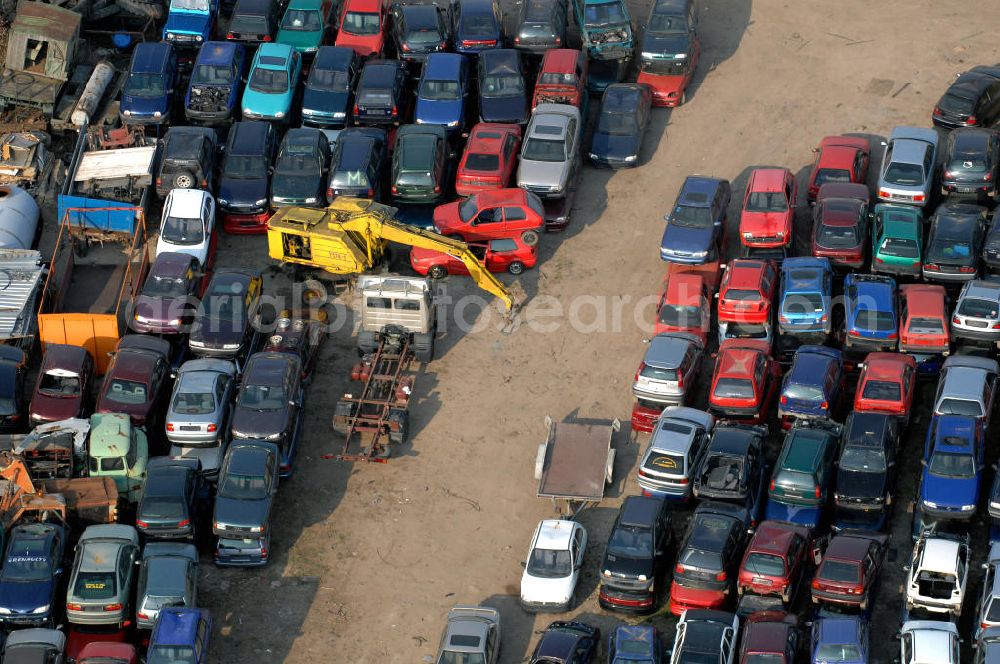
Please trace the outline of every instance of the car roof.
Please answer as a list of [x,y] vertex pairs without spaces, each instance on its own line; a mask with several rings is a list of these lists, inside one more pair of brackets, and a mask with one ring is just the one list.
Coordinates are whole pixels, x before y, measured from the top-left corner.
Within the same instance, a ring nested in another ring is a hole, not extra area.
[[506,204],[525,204],[528,198],[526,191],[520,188],[508,188],[476,192],[475,197],[479,208],[490,207]]
[[780,555],[786,552],[795,534],[798,534],[804,538],[808,539],[809,531],[806,527],[784,522],[770,521],[765,521],[759,524],[748,548],[750,551]]
[[[970,416],[954,415],[940,415],[935,417],[935,432],[936,448],[952,450],[970,450],[967,442],[973,437],[978,427],[978,419]],[[963,441],[959,444],[944,443],[945,438],[956,439]]]
[[535,548],[550,550],[568,550],[574,528],[574,523],[564,519],[548,519],[541,522],[538,529],[538,536],[535,542]]
[[858,643],[859,637],[859,632],[860,618],[854,617],[846,617],[842,618],[821,618],[817,620],[816,625],[819,629],[820,633],[820,642],[825,643],[854,644]]
[[193,257],[189,254],[177,252],[163,252],[156,256],[149,270],[149,276],[166,277],[179,277],[183,276],[191,265]]
[[964,127],[953,130],[949,135],[949,141],[951,149],[957,153],[973,152],[974,153],[984,152],[987,148],[994,135],[994,130],[976,127]]
[[384,6],[383,0],[346,0],[344,7],[346,11],[367,12],[379,12]]
[[654,14],[675,15],[679,15],[685,13],[694,0],[656,0],[653,11]]
[[[821,382],[822,374],[813,373],[819,370],[825,371],[827,366],[832,362],[837,362],[840,356],[839,350],[810,345],[802,345],[794,353],[792,366],[788,376],[799,382]],[[815,379],[814,381],[807,380],[811,377]]]
[[689,207],[710,207],[718,187],[728,184],[728,181],[715,178],[699,176],[688,176],[682,185],[677,204]]
[[974,280],[965,285],[961,294],[961,298],[968,297],[973,297],[996,301],[1000,299],[1000,282],[984,280]]
[[237,0],[233,15],[245,14],[248,15],[260,15],[267,16],[271,10],[272,0]]
[[135,47],[129,69],[129,73],[160,73],[164,67],[164,61],[174,49],[168,42],[141,42]]
[[[484,123],[478,123],[473,129],[468,144],[467,151],[499,152],[503,142],[507,134],[512,134],[519,135],[520,131],[515,131],[513,126],[509,125]],[[491,51],[484,51],[485,54]]]
[[186,575],[191,564],[189,559],[173,556],[146,558],[147,575],[146,595],[157,596],[172,596],[176,594],[183,594],[186,586]]
[[457,78],[461,69],[464,59],[463,55],[456,53],[435,52],[428,55],[427,56],[423,66],[423,78]]
[[666,286],[666,301],[672,304],[683,306],[700,306],[705,281],[701,275],[681,273],[671,276]]
[[892,425],[893,416],[882,413],[852,411],[849,417],[849,426],[846,427],[844,436],[845,446],[881,446],[883,438]]
[[675,368],[679,366],[689,347],[695,343],[696,338],[690,335],[679,333],[663,333],[655,336],[650,342],[645,355],[644,362],[647,366],[658,368]]
[[552,658],[548,661],[554,660],[565,662],[569,660],[578,643],[584,636],[581,632],[550,626],[543,634],[535,652],[535,662],[544,658]]
[[362,72],[359,87],[363,84],[369,86],[391,87],[395,80],[396,73],[400,68],[399,62],[394,60],[370,60],[365,63]]
[[[209,283],[209,288],[205,291],[208,293],[219,287],[224,288],[227,294],[232,293],[232,285],[239,284],[245,288],[257,275],[252,271],[239,268],[220,268],[216,269]],[[242,294],[246,290],[239,290],[235,294]]]
[[643,496],[628,496],[621,507],[618,520],[620,525],[647,527],[652,524],[662,508],[662,501],[657,499]]
[[655,627],[647,625],[620,625],[615,628],[614,637],[616,644],[626,641],[633,643],[640,643],[648,647],[646,652],[641,653],[631,650],[623,651],[619,648],[616,652],[616,659],[627,660],[635,659],[647,662],[649,656],[659,644]]
[[867,553],[871,543],[871,538],[850,534],[840,533],[833,537],[824,554],[824,558],[830,558],[847,561],[860,561]]
[[230,473],[237,474],[254,474],[262,471],[264,465],[269,455],[271,454],[271,450],[259,445],[253,444],[239,443],[229,446],[231,450],[228,469]]
[[783,446],[781,455],[784,462],[782,466],[790,470],[802,471],[816,469],[822,460],[823,456],[823,450],[821,445],[817,444],[823,442],[826,438],[821,430],[803,429],[797,429],[790,431]]
[[912,638],[912,658],[908,664],[942,664],[946,662],[951,663],[952,647],[953,640],[957,640],[957,635],[944,629],[924,627],[910,631]]
[[405,2],[397,4],[409,28],[416,26],[432,28],[437,28],[437,15],[439,10],[432,4],[426,4],[410,2]]
[[298,356],[290,353],[278,352],[259,352],[252,355],[248,361],[243,377],[244,384],[279,385],[290,368],[297,368],[301,362]]
[[733,515],[715,511],[711,509],[701,509],[707,504],[702,502],[691,518],[690,534],[686,546],[698,550],[716,552],[721,552],[734,528],[742,527],[743,523]]
[[574,73],[580,52],[573,49],[549,49],[544,54],[541,66],[540,73]]
[[920,570],[952,575],[956,575],[960,543],[954,539],[946,538],[929,537],[925,540],[920,562]]
[[120,413],[95,413],[90,418],[89,453],[96,457],[123,455],[130,446],[131,422],[128,415]]
[[903,371],[906,366],[912,366],[914,362],[912,356],[904,354],[885,352],[874,352],[868,354],[865,360],[865,373],[868,380],[899,380]]
[[[295,48],[289,45],[278,43],[262,43],[259,47],[258,51],[255,57],[257,67],[269,68],[284,69],[286,61],[291,58]],[[263,58],[278,58],[282,60],[282,64],[276,64],[272,65],[263,63]]]
[[749,449],[759,437],[757,433],[738,426],[719,426],[714,429],[708,449],[708,454],[720,454],[745,456]]
[[902,140],[909,141],[919,141],[936,145],[938,140],[937,132],[933,129],[928,128],[905,126],[897,126],[892,129],[889,138],[890,142]]
[[81,559],[78,570],[88,572],[106,572],[116,570],[118,563],[118,552],[127,543],[120,540],[102,540],[89,540],[80,542],[86,545],[79,549],[77,554]]
[[783,653],[789,637],[789,632],[793,627],[786,622],[774,620],[766,621],[749,621],[744,628],[743,649],[749,653],[761,652],[772,653]]
[[[480,65],[487,75],[494,74],[521,74],[521,68],[520,53],[514,49],[500,48],[502,49],[489,49],[482,52],[478,56]],[[460,59],[464,56],[458,55]]]
[[869,141],[863,137],[855,136],[836,135],[824,137],[820,142],[819,147],[822,152],[830,148],[844,147],[848,147],[855,150],[868,150],[870,147]]
[[891,159],[891,163],[902,163],[922,165],[924,161],[928,144],[923,141],[901,138],[896,140],[893,145]]
[[781,168],[759,168],[753,170],[750,175],[750,179],[747,187],[748,191],[759,192],[779,192],[783,191],[785,181],[786,177],[791,175],[787,169]]
[[758,290],[761,285],[761,280],[767,264],[765,260],[751,259],[733,259],[727,268],[729,275],[727,288],[750,290]]
[[636,83],[615,83],[608,86],[603,93],[602,98],[601,111],[619,111],[632,112],[638,109],[638,103],[641,98],[641,85]]
[[349,47],[330,45],[323,45],[318,50],[312,64],[313,67],[325,69],[346,70],[347,66],[354,60],[355,54],[353,49]]
[[[168,194],[171,200],[173,206],[178,206],[184,209],[192,209],[200,213],[200,207],[206,199],[211,199],[211,194],[206,191],[199,189],[183,188],[174,188]],[[185,254],[177,254],[182,257]]]
[[257,155],[262,153],[267,135],[271,130],[270,122],[251,120],[234,123],[230,131],[230,135],[227,141],[227,147],[226,154]]
[[954,80],[945,93],[949,95],[975,100],[991,85],[997,81],[996,78],[985,73],[973,70],[961,74]]
[[41,371],[58,368],[67,369],[77,369],[82,366],[86,358],[89,354],[87,350],[79,346],[65,344],[47,343],[45,346]]
[[199,619],[203,614],[207,614],[206,610],[193,608],[168,607],[160,610],[158,613],[152,640],[155,644],[172,645],[186,645],[193,644],[198,629]]
[[[685,455],[690,448],[697,434],[697,428],[695,424],[686,420],[679,420],[668,418],[661,418],[657,423],[650,442],[650,450],[681,455]],[[680,431],[681,428],[686,428],[686,431]]]
[[963,366],[953,366],[948,368],[940,388],[941,394],[951,397],[969,397],[973,399],[979,399],[982,395],[982,388],[986,375],[986,370],[980,368]]
[[821,185],[817,194],[817,204],[829,201],[833,199],[847,199],[847,200],[867,203],[870,199],[870,193],[866,184],[856,183],[829,182]]
[[745,378],[753,376],[757,358],[761,353],[755,350],[729,347],[725,349],[721,349],[718,355],[716,373],[720,376]]
[[944,317],[946,313],[945,304],[945,292],[943,286],[922,284],[904,284],[899,287],[900,295],[907,299],[907,310],[909,318],[918,317]]
[[528,135],[534,137],[550,140],[554,138],[561,139],[566,135],[569,123],[571,118],[565,115],[556,113],[541,113],[537,111],[532,117]]
[[201,64],[224,65],[229,64],[235,56],[243,47],[237,43],[226,41],[210,41],[204,43],[199,50],[196,61],[195,66]]

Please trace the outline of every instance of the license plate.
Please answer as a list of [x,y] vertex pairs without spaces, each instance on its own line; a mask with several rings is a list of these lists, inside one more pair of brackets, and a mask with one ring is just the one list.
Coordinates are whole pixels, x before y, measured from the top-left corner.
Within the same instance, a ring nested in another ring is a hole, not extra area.
[[201,430],[200,426],[194,425],[184,425],[180,426],[180,431],[199,431]]
[[753,577],[753,584],[764,585],[769,586],[773,584],[773,581],[769,579],[757,577]]
[[976,191],[976,189],[972,187],[957,187],[956,186],[955,191],[959,193],[971,193],[975,191]]

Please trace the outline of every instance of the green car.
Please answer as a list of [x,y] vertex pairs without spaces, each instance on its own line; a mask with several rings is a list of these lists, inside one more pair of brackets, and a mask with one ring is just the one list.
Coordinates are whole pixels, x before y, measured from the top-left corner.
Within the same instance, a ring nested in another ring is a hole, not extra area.
[[314,54],[319,48],[323,41],[327,27],[327,21],[331,5],[330,0],[291,0],[287,7],[281,20],[275,42],[295,48],[301,54]]
[[447,172],[450,158],[446,131],[444,127],[437,125],[420,125],[415,124],[401,126],[397,131],[395,146],[392,162],[391,191],[393,200],[397,202],[430,204],[440,202],[446,193]]
[[872,272],[893,275],[920,276],[922,267],[923,219],[920,209],[912,206],[887,204],[882,203],[875,206],[872,233]]
[[838,450],[841,431],[840,425],[827,422],[797,422],[786,435],[768,490],[768,501],[765,514],[766,519],[790,522],[814,528],[818,525],[831,492],[834,476],[834,462]]
[[93,414],[90,418],[90,431],[88,444],[89,472],[90,477],[113,477],[119,494],[128,502],[135,505],[140,499],[145,481],[147,463],[149,455],[146,433],[142,428],[132,425],[129,416],[116,413]]

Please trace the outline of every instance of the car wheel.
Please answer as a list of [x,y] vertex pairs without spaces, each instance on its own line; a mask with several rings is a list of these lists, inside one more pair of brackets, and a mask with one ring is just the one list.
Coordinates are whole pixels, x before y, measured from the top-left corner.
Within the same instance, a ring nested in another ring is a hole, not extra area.
[[535,231],[527,231],[522,234],[521,238],[524,243],[529,246],[534,246],[538,244],[539,240],[539,234]]
[[508,267],[508,272],[513,275],[518,275],[522,273],[525,269],[523,263],[516,261],[511,263]]
[[173,179],[173,186],[176,188],[185,189],[194,188],[196,181],[194,174],[188,171],[183,171],[176,174]]
[[429,276],[433,279],[442,279],[448,275],[448,271],[444,266],[440,265],[435,265],[430,268],[428,272]]

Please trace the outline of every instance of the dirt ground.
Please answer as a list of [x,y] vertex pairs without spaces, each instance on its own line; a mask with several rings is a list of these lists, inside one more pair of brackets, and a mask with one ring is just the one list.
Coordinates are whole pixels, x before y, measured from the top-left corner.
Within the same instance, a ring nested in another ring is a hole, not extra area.
[[[516,606],[522,560],[537,520],[553,515],[551,504],[536,497],[533,470],[536,448],[544,436],[543,419],[620,418],[626,423],[619,438],[615,482],[601,506],[582,515],[591,539],[582,582],[585,600],[571,614],[596,623],[606,632],[622,619],[598,610],[596,590],[599,560],[620,497],[636,492],[633,465],[646,437],[631,443],[625,433],[631,405],[630,380],[643,351],[644,321],[652,320],[652,301],[665,269],[657,250],[666,211],[686,174],[700,173],[730,178],[736,193],[731,222],[751,168],[764,165],[787,166],[799,175],[801,188],[816,142],[827,134],[864,133],[880,140],[897,123],[929,126],[931,107],[952,76],[971,65],[1000,61],[1000,51],[987,18],[995,14],[994,3],[978,0],[957,4],[903,0],[819,2],[812,0],[704,0],[701,7],[702,59],[687,105],[672,112],[656,110],[641,168],[615,173],[587,169],[568,231],[543,237],[541,266],[519,277],[535,323],[504,336],[491,325],[479,332],[460,332],[451,313],[435,359],[418,377],[411,416],[412,440],[389,464],[352,465],[318,458],[340,445],[329,426],[333,404],[346,387],[345,377],[355,359],[353,337],[344,329],[328,342],[306,400],[307,424],[296,475],[279,490],[271,564],[262,570],[220,570],[205,564],[201,602],[215,611],[217,631],[212,650],[214,662],[430,662],[436,650],[446,611],[455,603],[487,603],[502,610],[502,663],[522,662],[552,616],[530,616]],[[885,637],[898,626],[900,566],[910,552],[904,498],[911,496],[926,419],[919,415],[907,442],[904,485],[898,488],[891,572],[883,581],[874,622],[876,661],[889,661],[895,645]],[[269,264],[263,237],[222,237],[219,266]],[[473,293],[470,284],[452,276],[445,285],[451,295]],[[651,618],[669,640],[673,633],[669,613]],[[643,23],[649,5],[632,2],[633,17]],[[479,310],[473,306],[464,312],[470,323]]]

